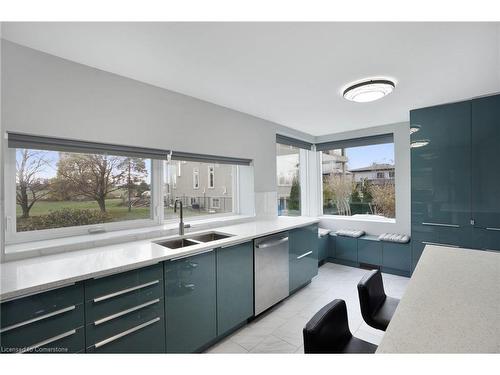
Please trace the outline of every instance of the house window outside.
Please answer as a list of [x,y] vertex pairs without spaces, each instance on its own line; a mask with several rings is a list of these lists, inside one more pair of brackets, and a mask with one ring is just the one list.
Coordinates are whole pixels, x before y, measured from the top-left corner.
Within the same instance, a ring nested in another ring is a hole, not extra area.
[[220,199],[218,198],[212,198],[212,208],[217,209],[221,208],[220,207]]
[[91,225],[100,225],[105,226],[109,224],[135,220],[152,220],[151,203],[152,196],[151,192],[152,160],[148,159],[110,155],[54,151],[16,148],[12,150],[12,172],[7,179],[7,184],[13,184],[13,193],[10,197],[8,217],[16,223],[11,228],[12,233],[52,230],[71,227],[85,227]]
[[[181,200],[183,204],[185,218],[219,214],[228,214],[233,213],[233,180],[235,176],[236,165],[224,164],[211,164],[200,162],[186,161],[182,161],[181,166],[181,177],[176,173],[169,173],[170,170],[177,172],[175,168],[179,165],[176,161],[172,162],[164,162],[166,172],[164,174],[164,193],[163,200],[165,220],[178,220],[178,214],[173,212],[174,204],[175,200]],[[169,188],[174,182],[176,185],[176,189]],[[215,180],[215,173],[217,173],[217,179]],[[193,176],[191,180],[188,176]]]
[[359,215],[376,215],[387,218],[395,218],[395,186],[394,173],[395,169],[394,158],[394,143],[386,143],[322,151],[321,154],[321,161],[323,188],[323,214],[330,215],[354,216]]
[[193,189],[199,189],[199,169],[197,168],[193,168]]
[[211,189],[215,188],[215,171],[213,166],[208,166],[208,188]]
[[292,146],[276,143],[277,165],[278,215],[283,216],[301,216],[301,198],[300,175],[300,149]]

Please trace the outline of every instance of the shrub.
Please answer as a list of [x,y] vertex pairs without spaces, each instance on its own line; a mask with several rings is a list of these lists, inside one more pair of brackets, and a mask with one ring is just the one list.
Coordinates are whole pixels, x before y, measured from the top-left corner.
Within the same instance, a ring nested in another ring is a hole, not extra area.
[[394,184],[390,183],[385,183],[380,185],[372,185],[370,190],[372,197],[372,203],[375,209],[375,213],[382,215],[389,218],[395,218],[395,188]]
[[17,225],[17,231],[23,231],[36,230],[76,226],[98,224],[111,220],[108,215],[98,210],[86,209],[77,209],[65,208],[56,211],[52,211],[48,214],[44,215],[30,217],[26,219],[18,218]]

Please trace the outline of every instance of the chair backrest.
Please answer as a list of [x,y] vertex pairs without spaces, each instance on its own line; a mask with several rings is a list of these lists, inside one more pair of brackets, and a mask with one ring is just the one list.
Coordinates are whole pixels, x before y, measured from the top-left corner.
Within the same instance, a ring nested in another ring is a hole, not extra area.
[[384,302],[386,298],[386,295],[384,290],[382,276],[380,270],[372,270],[365,275],[357,285],[361,311],[363,318],[368,324],[372,319],[372,317],[379,308]]
[[348,324],[347,308],[344,300],[336,299],[325,306],[312,317],[303,330],[304,348],[304,353],[333,353],[340,352],[352,337]]

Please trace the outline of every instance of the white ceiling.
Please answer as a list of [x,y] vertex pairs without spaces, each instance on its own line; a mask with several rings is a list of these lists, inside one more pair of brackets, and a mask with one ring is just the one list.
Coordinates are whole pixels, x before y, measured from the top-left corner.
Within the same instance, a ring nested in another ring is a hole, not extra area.
[[[175,91],[247,113],[314,135],[322,135],[408,120],[411,109],[500,91],[500,23],[2,23],[2,38],[80,63]],[[371,76],[393,77],[398,82],[394,93],[379,101],[364,104],[345,101],[340,94],[342,87],[349,82]]]

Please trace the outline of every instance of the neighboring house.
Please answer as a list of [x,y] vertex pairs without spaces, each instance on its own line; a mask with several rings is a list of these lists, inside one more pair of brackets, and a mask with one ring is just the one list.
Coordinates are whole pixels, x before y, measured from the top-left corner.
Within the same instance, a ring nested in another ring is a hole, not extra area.
[[373,165],[361,168],[354,169],[350,169],[350,171],[354,176],[354,180],[357,182],[364,180],[377,184],[383,183],[389,181],[393,181],[395,176],[395,166],[391,164],[373,164]]
[[173,206],[175,199],[181,199],[185,207],[213,212],[228,212],[232,211],[232,202],[233,166],[224,164],[211,164],[195,162],[179,161],[175,161],[167,171],[166,182],[167,180],[166,189],[167,191],[166,204]]

